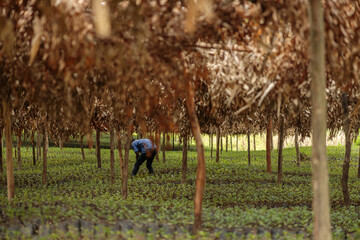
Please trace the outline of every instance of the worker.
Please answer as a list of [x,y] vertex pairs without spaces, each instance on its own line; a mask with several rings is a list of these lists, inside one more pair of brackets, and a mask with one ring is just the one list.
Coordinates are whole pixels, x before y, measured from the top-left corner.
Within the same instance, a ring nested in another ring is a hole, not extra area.
[[147,139],[138,139],[133,141],[132,142],[131,147],[134,151],[136,155],[136,161],[132,171],[132,175],[135,176],[137,173],[141,165],[146,161],[146,166],[149,171],[150,175],[151,174],[155,173],[152,167],[153,160],[157,153],[157,147],[151,140]]

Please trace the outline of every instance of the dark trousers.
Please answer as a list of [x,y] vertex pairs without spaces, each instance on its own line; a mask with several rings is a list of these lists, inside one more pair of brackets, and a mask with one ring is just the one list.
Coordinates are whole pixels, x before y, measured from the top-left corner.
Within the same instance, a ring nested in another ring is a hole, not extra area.
[[154,173],[154,171],[152,167],[153,160],[157,153],[157,151],[155,150],[153,150],[149,158],[146,155],[146,153],[142,153],[136,161],[132,171],[132,175],[136,175],[141,165],[146,161],[147,161],[146,166],[149,171],[150,174]]

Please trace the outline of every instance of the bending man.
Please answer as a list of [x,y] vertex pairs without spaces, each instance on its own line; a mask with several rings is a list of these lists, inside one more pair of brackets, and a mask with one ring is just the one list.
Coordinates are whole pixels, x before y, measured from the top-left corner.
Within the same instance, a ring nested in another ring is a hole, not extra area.
[[153,144],[151,140],[147,139],[137,139],[139,140],[134,140],[132,143],[132,148],[136,154],[136,161],[134,167],[132,171],[132,175],[135,176],[137,173],[140,167],[145,161],[146,160],[147,161],[146,166],[148,169],[150,174],[153,174],[154,172],[152,165],[153,160],[157,153],[157,148],[155,144]]

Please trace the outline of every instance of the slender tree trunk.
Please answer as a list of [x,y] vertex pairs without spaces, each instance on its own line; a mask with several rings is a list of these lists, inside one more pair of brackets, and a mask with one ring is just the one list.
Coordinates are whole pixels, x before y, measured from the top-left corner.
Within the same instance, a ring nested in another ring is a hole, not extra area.
[[211,133],[209,133],[209,147],[211,147],[211,139],[210,136],[211,138]]
[[12,200],[12,199],[15,195],[14,171],[12,153],[12,143],[11,126],[10,102],[3,100],[3,113],[5,133],[6,153],[7,178],[8,199],[11,204]]
[[348,102],[348,98],[347,96],[344,92],[342,95],[342,102],[344,114],[343,115],[343,124],[345,135],[345,154],[343,166],[343,170],[341,180],[342,192],[343,190],[344,204],[349,206],[351,202],[349,194],[348,185],[349,171],[351,155],[351,144],[352,142],[351,137],[351,133],[349,125],[349,117]]
[[158,150],[156,155],[156,159],[159,163],[160,159],[159,161],[160,148],[161,144],[160,146],[160,139],[161,135],[160,137],[161,133],[160,135],[159,132],[155,132],[155,145],[156,145]]
[[165,153],[166,149],[165,151],[166,145],[166,139],[165,132],[163,132],[162,147],[163,161],[164,164],[166,161],[166,155]]
[[110,175],[111,181],[110,181],[112,185],[115,184],[115,161],[114,154],[115,142],[114,144],[115,135],[114,130],[113,123],[111,123],[110,132]]
[[270,143],[271,151],[275,150],[274,149],[273,137],[272,130],[270,136],[271,136],[270,141]]
[[18,156],[17,154],[18,162],[17,160],[18,164],[18,169],[20,170],[22,169],[21,156],[21,134],[22,133],[18,134],[17,139],[17,148]]
[[36,166],[36,152],[35,147],[35,143],[33,140],[32,144],[32,148],[33,158],[33,165]]
[[213,158],[213,133],[210,134],[211,142],[210,140],[211,154],[211,158]]
[[236,134],[236,151],[239,151],[238,144],[238,134]]
[[191,137],[189,134],[188,139],[188,151],[190,151],[191,143]]
[[253,143],[254,151],[256,151],[256,140],[255,139],[256,135],[254,132],[253,139]]
[[223,137],[220,133],[220,145],[221,149],[220,147],[220,152],[222,155],[223,149]]
[[247,134],[248,146],[248,164],[250,167],[251,163],[251,157],[250,144],[251,146],[250,139],[250,133],[248,130]]
[[124,168],[124,161],[122,151],[121,135],[121,131],[119,130],[115,133],[117,133],[117,146],[119,158],[119,162],[121,175],[122,183],[124,180],[123,176]]
[[284,135],[284,117],[282,116],[280,116],[279,129],[279,137],[278,154],[278,177],[277,181],[278,183],[282,183],[282,170],[283,160],[283,156],[282,151],[283,153]]
[[358,166],[358,174],[357,175],[359,179],[360,177],[360,145],[359,147],[359,153]]
[[173,131],[172,136],[172,149],[174,152],[175,148],[175,135]]
[[101,154],[100,139],[100,130],[97,129],[96,132],[96,150],[97,162],[98,168],[101,168]]
[[122,176],[122,183],[123,197],[125,201],[127,198],[127,189],[128,183],[127,185],[128,179],[128,169],[129,157],[129,153],[131,141],[132,132],[131,129],[131,125],[129,124],[127,128],[126,142],[124,152],[124,162]]
[[298,133],[298,127],[296,127],[295,130],[295,145],[297,160],[297,166],[300,166],[300,152],[299,148]]
[[47,183],[47,156],[48,148],[47,150],[48,142],[48,134],[46,128],[44,129],[43,140],[43,169],[42,180],[44,185],[48,184]]
[[328,240],[332,238],[331,234],[330,213],[329,186],[326,151],[326,116],[327,112],[326,107],[326,92],[325,63],[325,48],[324,19],[321,0],[309,0],[310,4],[309,8],[310,28],[310,35],[311,39],[310,44],[310,55],[311,91],[312,113],[312,165],[313,187],[313,199],[314,227],[313,234],[314,240]]
[[39,162],[39,158],[41,157],[41,134],[39,130],[37,132],[37,142],[36,140],[37,152],[36,161]]
[[199,124],[195,109],[194,90],[189,80],[187,82],[187,91],[186,102],[187,110],[192,131],[193,135],[195,139],[197,152],[198,156],[198,162],[196,178],[195,200],[194,203],[194,224],[193,231],[195,234],[201,229],[202,223],[201,217],[202,213],[202,204],[205,186],[206,176],[206,171],[204,151],[203,144],[201,138],[201,133]]
[[186,134],[183,138],[183,144],[182,161],[182,184],[185,184],[186,182],[187,166],[187,137]]
[[216,145],[217,143],[216,152],[216,162],[219,163],[219,157],[220,141],[220,137],[221,139],[220,135],[220,131],[219,127],[217,127],[216,132],[216,139],[217,137]]
[[84,162],[86,160],[83,146],[83,141],[84,135],[81,135],[80,138],[80,143],[82,158]]
[[3,155],[2,150],[3,146],[2,142],[3,144],[3,129],[1,125],[0,130],[0,172],[3,172]]
[[271,137],[272,131],[272,120],[270,116],[269,118],[267,127],[266,138],[266,153],[267,171],[268,173],[272,173],[271,162],[271,141],[272,135]]
[[230,135],[230,150],[233,151],[232,137],[232,135]]
[[227,153],[228,151],[228,136],[227,134],[225,138],[226,144],[225,143],[226,149],[225,147],[226,151]]

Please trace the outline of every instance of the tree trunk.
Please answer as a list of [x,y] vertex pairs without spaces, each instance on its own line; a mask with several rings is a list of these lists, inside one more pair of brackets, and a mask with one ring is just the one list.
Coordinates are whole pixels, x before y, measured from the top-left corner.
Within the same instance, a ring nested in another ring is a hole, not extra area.
[[12,200],[12,199],[15,195],[14,171],[12,153],[12,145],[11,124],[10,103],[5,100],[3,100],[3,115],[5,132],[6,154],[7,177],[7,179],[8,199],[11,204]]
[[248,146],[248,164],[250,167],[251,163],[251,157],[250,144],[251,146],[250,139],[250,133],[248,130],[247,134]]
[[220,130],[218,126],[216,130],[216,134],[217,142],[216,140],[217,145],[216,150],[216,162],[219,163],[219,157],[220,141]]
[[173,131],[172,136],[172,149],[174,152],[175,148],[175,135]]
[[300,152],[299,148],[298,133],[298,127],[296,127],[295,130],[295,145],[297,160],[297,166],[300,166]]
[[189,80],[188,79],[187,86],[187,91],[186,102],[187,110],[192,131],[196,144],[196,148],[198,156],[198,162],[196,178],[195,200],[194,203],[194,224],[193,231],[195,235],[201,228],[202,222],[201,218],[202,212],[202,204],[205,186],[206,176],[206,171],[204,151],[203,145],[201,137],[201,133],[199,124],[195,109],[194,90]]
[[162,147],[163,161],[164,164],[166,161],[166,156],[165,152],[166,144],[166,139],[165,132],[163,132]]
[[348,98],[347,96],[344,92],[342,95],[342,102],[344,114],[343,115],[343,126],[345,134],[345,154],[343,166],[343,170],[341,179],[342,191],[343,191],[344,203],[346,205],[350,205],[351,200],[350,199],[348,187],[349,169],[350,165],[351,153],[351,144],[352,142],[351,137],[351,133],[349,125],[349,117],[348,102]]
[[210,142],[211,154],[211,158],[213,158],[213,133],[210,134],[211,141]]
[[155,132],[155,143],[157,147],[158,150],[156,155],[156,159],[159,163],[160,159],[159,161],[160,148],[161,144],[160,143],[160,139],[161,135],[160,137],[161,133],[160,135],[159,132]]
[[360,177],[360,145],[359,147],[359,153],[358,166],[358,174],[357,175],[359,179]]
[[33,165],[36,166],[36,158],[35,143],[33,139],[32,146],[33,160]]
[[236,134],[236,151],[239,151],[238,144],[238,134]]
[[39,130],[37,132],[37,139],[36,143],[37,149],[37,154],[36,161],[39,162],[39,158],[41,157],[41,134]]
[[267,171],[268,173],[272,173],[271,160],[271,147],[272,129],[272,119],[269,117],[267,128],[266,137],[266,153]]
[[117,133],[117,146],[119,158],[119,162],[121,175],[122,183],[124,180],[123,176],[124,168],[124,162],[122,152],[121,135],[121,131],[119,130],[115,133]]
[[191,143],[191,137],[189,134],[188,139],[188,151],[190,151]]
[[256,150],[256,143],[255,139],[256,135],[254,132],[253,139],[253,146],[255,152]]
[[226,140],[226,145],[225,143],[226,149],[225,147],[227,153],[228,151],[228,135],[226,135],[225,142]]
[[326,116],[327,112],[326,107],[326,89],[325,66],[325,39],[323,18],[324,19],[321,0],[310,0],[309,19],[310,17],[310,35],[311,39],[310,44],[310,55],[311,91],[312,113],[312,164],[313,186],[313,199],[314,227],[313,234],[314,240],[328,240],[332,238],[331,233],[330,214],[329,191],[329,184],[326,153]]
[[86,160],[83,146],[83,141],[84,135],[81,135],[80,138],[80,143],[82,158],[84,162]]
[[270,146],[272,152],[274,149],[273,137],[272,130],[270,136],[271,136],[270,141]]
[[220,152],[222,155],[223,149],[223,137],[220,133],[220,145],[221,149],[220,147]]
[[278,177],[277,182],[280,183],[282,182],[282,170],[283,160],[283,156],[282,151],[283,153],[284,134],[284,118],[281,114],[280,118],[279,127],[279,136],[278,153]]
[[115,167],[114,150],[115,146],[114,139],[115,137],[113,124],[111,122],[110,133],[110,175],[111,181],[110,181],[112,185],[115,184]]
[[22,169],[21,156],[21,134],[18,134],[17,139],[17,148],[18,156],[17,154],[18,162],[17,160],[18,164],[18,169],[20,170]]
[[42,180],[44,185],[48,184],[47,183],[47,156],[48,148],[47,150],[48,142],[48,134],[46,128],[44,129],[43,140],[43,169]]
[[187,137],[186,134],[183,138],[183,144],[182,161],[182,184],[185,184],[186,182],[187,166]]
[[125,201],[127,199],[127,195],[128,169],[129,157],[129,153],[131,141],[132,133],[130,124],[127,128],[126,143],[125,142],[124,157],[124,162],[122,170],[122,183],[123,197]]
[[96,132],[96,150],[97,162],[98,168],[101,168],[101,154],[100,139],[100,130],[97,129]]
[[232,152],[233,148],[232,139],[232,135],[230,135],[230,149]]
[[3,155],[2,151],[3,145],[2,146],[3,140],[3,129],[1,126],[0,131],[0,172],[3,172]]

